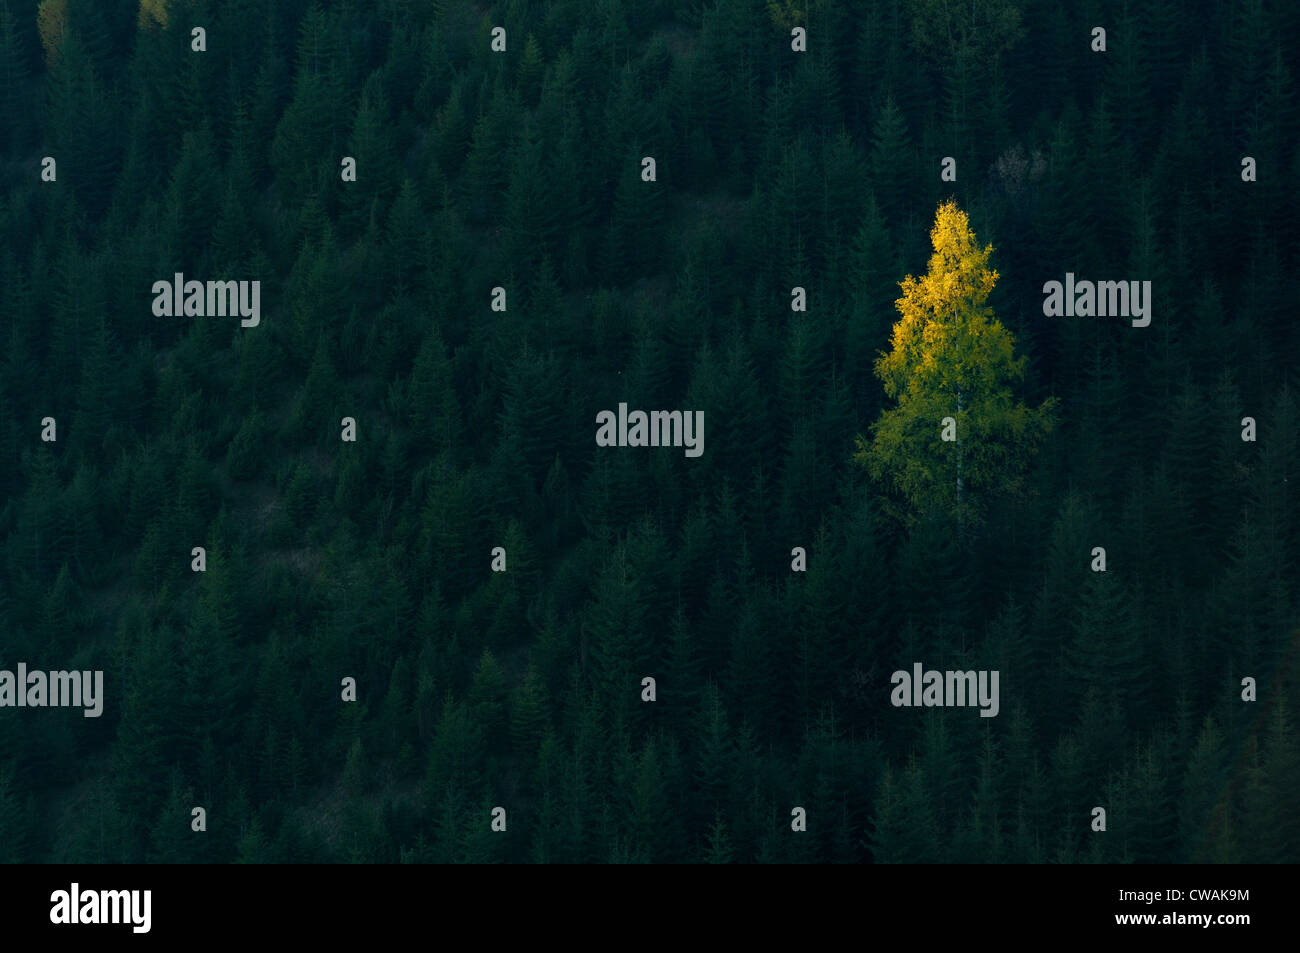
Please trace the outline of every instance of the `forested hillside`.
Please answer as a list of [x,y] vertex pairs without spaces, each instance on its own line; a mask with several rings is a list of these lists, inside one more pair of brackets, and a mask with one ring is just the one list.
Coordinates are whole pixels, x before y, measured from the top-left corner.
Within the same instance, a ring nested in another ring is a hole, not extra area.
[[[1297,88],[1300,4],[1288,1],[820,0],[341,0],[0,0],[0,668],[104,670],[103,717],[72,710],[0,707],[0,860],[14,862],[1216,862],[1300,860],[1300,380]],[[926,272],[937,205],[955,198],[999,277],[987,302],[1026,361],[1016,398],[1055,415],[1027,470],[967,525],[939,506],[915,506],[856,460],[858,441],[891,405],[874,364],[890,347],[901,280]],[[891,672],[925,667],[1000,671],[1001,712],[891,705]],[[620,407],[704,412],[703,450],[598,446],[596,415]],[[1079,279],[1151,281],[1151,319],[1044,315],[1044,283]],[[154,282],[260,281],[260,320],[156,313]]]

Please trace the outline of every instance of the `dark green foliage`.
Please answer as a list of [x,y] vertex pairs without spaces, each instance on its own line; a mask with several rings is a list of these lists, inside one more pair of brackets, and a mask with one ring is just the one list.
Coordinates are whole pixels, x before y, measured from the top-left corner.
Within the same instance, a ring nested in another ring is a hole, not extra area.
[[[941,0],[883,0],[860,18],[846,4],[811,3],[809,52],[789,50],[789,2],[313,3],[209,3],[208,53],[192,54],[183,20],[138,23],[138,4],[67,0],[67,31],[39,30],[34,1],[0,3],[0,665],[105,670],[105,715],[0,708],[0,862],[1132,862],[1300,860],[1298,714],[1300,499],[1294,299],[1300,232],[1290,196],[1298,170],[1294,4],[1131,1],[1108,20],[1111,51],[1099,57],[1068,5],[978,0],[951,21]],[[883,405],[871,362],[889,346],[900,279],[923,271],[936,202],[957,200],[1001,273],[991,304],[1028,359],[1025,401],[1059,400],[1060,422],[1025,480],[1027,491],[963,534],[937,512],[903,525],[891,497],[852,463],[853,443]],[[1000,670],[1001,714],[890,707],[890,674],[919,660],[928,668]],[[1153,323],[1041,316],[1041,284],[1069,271],[1084,279],[1152,279]],[[705,451],[595,447],[595,414],[618,406],[705,411]],[[149,288],[181,271],[188,279],[261,280],[261,326],[226,317],[154,317]],[[487,29],[505,23],[509,52],[490,52]],[[510,837],[489,829],[496,805],[507,807]],[[1097,804],[1110,815],[1104,839],[1088,829]],[[1259,182],[1240,181],[1241,156],[1257,158]],[[195,805],[208,808],[208,833],[189,830]],[[944,155],[957,158],[957,182],[938,179]],[[43,417],[57,418],[58,441],[39,440]],[[807,290],[808,311],[790,311],[792,287]],[[57,182],[39,179],[45,155],[57,158]],[[1090,570],[1094,546],[1107,548],[1107,572]],[[790,830],[793,807],[807,810],[807,832]]]

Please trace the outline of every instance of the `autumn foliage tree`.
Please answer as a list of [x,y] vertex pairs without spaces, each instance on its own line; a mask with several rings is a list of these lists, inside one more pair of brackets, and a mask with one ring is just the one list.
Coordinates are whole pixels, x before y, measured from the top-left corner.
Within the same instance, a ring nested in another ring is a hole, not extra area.
[[67,31],[68,21],[67,0],[41,0],[37,10],[37,26],[45,56],[46,66],[52,69],[57,65],[60,47]]
[[859,435],[856,460],[905,498],[914,510],[941,509],[964,525],[979,521],[992,491],[1018,491],[1029,458],[1053,423],[1054,397],[1034,409],[1015,399],[1011,386],[1024,377],[1026,358],[1014,356],[1014,337],[994,316],[986,301],[1000,276],[988,265],[993,246],[978,247],[966,213],[950,200],[939,207],[931,234],[933,250],[926,275],[908,276],[899,284],[903,294],[894,304],[901,317],[892,331],[892,349],[879,357],[874,366],[888,397],[897,401],[872,425],[870,442]]

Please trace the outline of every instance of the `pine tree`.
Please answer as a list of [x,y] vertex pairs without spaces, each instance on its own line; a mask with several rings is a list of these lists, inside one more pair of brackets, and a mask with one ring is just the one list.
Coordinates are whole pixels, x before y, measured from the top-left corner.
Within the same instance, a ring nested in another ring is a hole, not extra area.
[[535,668],[530,667],[515,692],[510,714],[510,733],[512,747],[517,755],[529,760],[534,754],[547,729],[548,711],[545,685]]
[[939,833],[923,774],[914,761],[898,774],[887,766],[882,777],[871,824],[871,844],[874,863],[934,863],[940,861]]
[[1067,652],[1065,672],[1072,689],[1080,700],[1093,688],[1103,699],[1113,694],[1131,714],[1137,715],[1148,669],[1142,643],[1135,629],[1131,599],[1124,576],[1112,567],[1104,572],[1090,572],[1084,585],[1074,623],[1074,638]]
[[1227,752],[1224,738],[1220,728],[1212,718],[1207,716],[1186,765],[1178,809],[1180,844],[1186,860],[1192,862],[1204,862],[1207,858],[1214,833],[1215,817],[1226,813]]
[[733,861],[734,851],[723,813],[719,809],[715,814],[714,822],[709,828],[702,859],[705,863],[714,864],[729,864]]
[[347,144],[350,155],[357,161],[357,181],[343,183],[343,222],[355,230],[363,228],[367,218],[372,214],[382,220],[387,210],[387,201],[401,180],[401,171],[395,154],[390,128],[389,107],[377,74],[366,83]]
[[23,106],[28,96],[27,86],[30,68],[9,4],[6,0],[0,3],[0,136],[12,149],[26,144],[31,124],[31,111]]
[[22,801],[22,789],[15,784],[14,772],[10,764],[0,761],[0,863],[11,864],[21,863],[28,859],[28,842],[31,837],[32,825],[27,805]]
[[867,408],[872,411],[878,408],[878,400],[875,389],[869,386],[871,360],[887,337],[897,288],[896,276],[899,270],[896,251],[873,191],[867,198],[861,224],[849,252],[848,275],[854,298],[849,316],[844,359],[852,393],[860,400],[865,399]]
[[647,605],[641,580],[635,577],[628,560],[625,546],[619,544],[597,578],[592,600],[583,611],[582,631],[585,652],[590,654],[593,682],[600,690],[602,699],[616,712],[629,713],[634,702],[639,704],[637,692],[649,653],[649,638]]
[[906,120],[892,96],[888,96],[879,111],[872,128],[872,148],[869,162],[870,178],[883,215],[895,237],[901,237],[910,223],[905,219],[916,178],[909,170],[914,166],[912,145],[908,133]]

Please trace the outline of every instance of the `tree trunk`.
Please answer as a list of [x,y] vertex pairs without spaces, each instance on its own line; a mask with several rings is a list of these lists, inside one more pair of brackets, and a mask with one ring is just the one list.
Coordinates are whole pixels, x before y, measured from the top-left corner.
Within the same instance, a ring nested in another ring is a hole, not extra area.
[[962,437],[961,426],[959,418],[963,408],[963,397],[962,390],[959,385],[957,397],[957,413],[958,417],[956,430],[957,444],[957,471],[956,482],[957,504],[958,532],[959,539],[964,539],[966,519],[962,504],[964,494],[963,471],[963,454],[961,444]]

